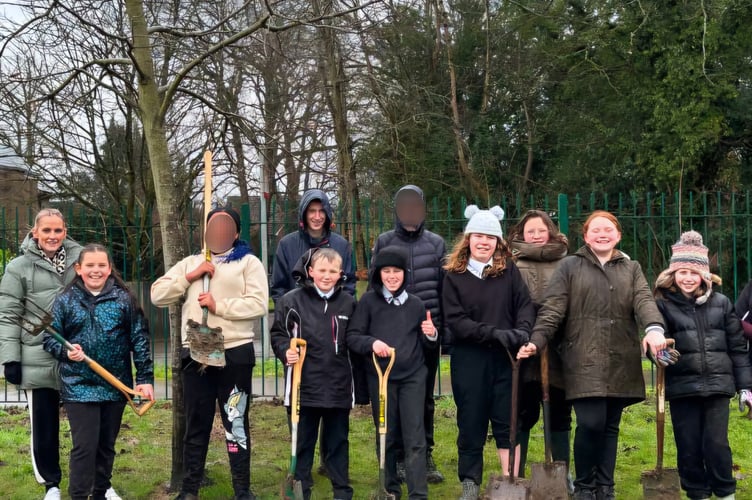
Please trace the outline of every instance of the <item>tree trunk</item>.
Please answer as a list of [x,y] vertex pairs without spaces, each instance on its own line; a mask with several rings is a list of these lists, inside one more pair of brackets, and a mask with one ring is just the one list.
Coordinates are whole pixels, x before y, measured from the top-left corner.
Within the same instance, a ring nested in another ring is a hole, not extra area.
[[[176,182],[173,178],[166,133],[164,127],[163,100],[154,77],[154,62],[152,58],[150,41],[145,18],[143,2],[138,0],[125,0],[126,12],[131,22],[133,37],[132,57],[138,72],[138,109],[144,130],[154,183],[157,207],[160,217],[160,229],[165,269],[169,269],[181,258],[189,253],[187,241],[183,235],[187,234],[187,229],[181,223],[182,211],[178,208],[186,202],[176,198]],[[172,489],[179,487],[183,476],[183,445],[182,440],[185,430],[185,422],[182,379],[179,352],[181,344],[181,315],[179,306],[174,306],[169,309],[170,323],[170,337],[173,348],[172,371],[173,420],[172,433],[172,466],[170,484]]]

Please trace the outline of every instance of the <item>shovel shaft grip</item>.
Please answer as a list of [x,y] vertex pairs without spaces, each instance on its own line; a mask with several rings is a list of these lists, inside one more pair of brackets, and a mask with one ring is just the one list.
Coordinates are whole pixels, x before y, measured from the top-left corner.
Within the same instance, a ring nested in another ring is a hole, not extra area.
[[381,366],[375,353],[372,353],[372,358],[378,378],[379,386],[379,434],[386,434],[387,428],[386,416],[387,406],[387,400],[388,378],[396,358],[396,352],[394,348],[390,348],[389,353],[389,361],[385,370],[382,371]]
[[300,411],[300,385],[302,373],[302,369],[306,351],[306,341],[299,338],[292,338],[290,342],[290,349],[294,349],[298,351],[299,355],[298,361],[292,365],[291,396],[291,422],[296,425],[299,421]]

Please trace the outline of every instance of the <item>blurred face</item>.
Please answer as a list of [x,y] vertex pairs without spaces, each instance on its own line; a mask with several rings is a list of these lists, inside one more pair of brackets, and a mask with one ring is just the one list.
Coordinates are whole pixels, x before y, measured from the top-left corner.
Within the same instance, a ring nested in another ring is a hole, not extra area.
[[86,288],[90,291],[95,292],[101,291],[111,273],[111,266],[109,262],[108,253],[96,251],[94,252],[86,252],[83,256],[80,263],[75,264],[75,271],[82,279]]
[[477,233],[471,233],[469,239],[469,244],[470,256],[474,259],[480,262],[487,262],[492,258],[498,242],[498,239],[494,236]]
[[604,217],[595,217],[590,223],[587,231],[584,236],[585,242],[598,257],[610,257],[615,247],[621,239],[621,234],[617,229],[613,222]]
[[207,224],[206,237],[206,243],[208,247],[213,254],[221,254],[229,250],[232,246],[234,242],[238,237],[237,229],[234,220],[229,215],[220,212],[213,215]]
[[674,274],[674,279],[677,286],[686,297],[692,297],[696,291],[700,286],[702,282],[702,277],[698,272],[688,269],[679,269]]
[[325,258],[321,258],[314,263],[308,270],[309,275],[318,289],[322,292],[327,293],[334,287],[340,278],[341,274],[341,263],[338,261],[330,261]]
[[326,220],[326,212],[323,207],[323,204],[319,201],[313,201],[307,207],[305,215],[306,227],[309,234],[315,237],[318,237],[322,235],[324,231],[324,227]]
[[548,228],[541,217],[533,217],[526,222],[523,229],[523,238],[526,243],[541,245],[546,244],[549,240],[550,236]]
[[388,291],[393,293],[400,288],[404,280],[404,270],[400,268],[391,266],[388,266],[381,268],[380,273],[381,279],[384,286]]
[[52,215],[40,217],[32,231],[32,237],[38,242],[39,246],[48,257],[52,257],[61,247],[66,236],[66,229],[63,219],[57,216]]
[[414,193],[406,193],[400,195],[396,202],[396,210],[397,218],[405,229],[410,230],[416,230],[425,219],[425,205],[419,196]]

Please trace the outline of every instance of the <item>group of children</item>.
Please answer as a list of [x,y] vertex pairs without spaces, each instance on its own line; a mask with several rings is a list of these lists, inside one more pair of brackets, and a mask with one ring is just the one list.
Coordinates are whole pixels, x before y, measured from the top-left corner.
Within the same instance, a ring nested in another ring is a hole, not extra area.
[[[645,352],[665,369],[682,487],[690,499],[733,498],[735,489],[728,435],[729,398],[740,392],[740,409],[752,405],[752,372],[743,322],[752,314],[743,294],[736,306],[711,286],[720,279],[710,273],[708,251],[697,232],[687,232],[673,248],[669,268],[660,274],[652,294],[638,264],[617,249],[622,229],[613,214],[597,210],[584,222],[584,247],[567,257],[567,241],[544,212],[530,211],[513,230],[509,245],[501,232],[502,209],[468,206],[465,232],[445,260],[442,293],[443,324],[452,332],[451,372],[458,427],[458,470],[463,500],[478,499],[483,473],[483,452],[489,421],[503,471],[508,474],[512,452],[523,474],[529,430],[538,419],[538,365],[524,360],[527,377],[522,393],[522,447],[510,450],[511,375],[513,363],[547,352],[552,370],[555,458],[569,461],[569,430],[572,406],[578,419],[574,445],[574,499],[614,499],[614,476],[620,419],[623,409],[645,397],[640,354]],[[399,499],[402,492],[396,469],[395,442],[400,439],[404,448],[408,497],[428,498],[423,403],[426,386],[425,356],[438,348],[439,333],[424,302],[405,290],[409,256],[403,249],[391,245],[375,254],[367,291],[358,302],[343,290],[342,256],[332,248],[314,248],[306,252],[291,273],[299,285],[277,301],[270,337],[275,355],[289,367],[299,361],[299,353],[290,347],[293,337],[307,341],[301,380],[296,479],[307,499],[311,497],[314,450],[322,422],[327,452],[323,457],[336,499],[354,498],[349,482],[349,412],[355,402],[350,352],[369,357],[373,353],[382,367],[395,353],[387,390],[386,490]],[[69,351],[47,334],[42,346],[60,361],[61,398],[70,420],[72,439],[69,491],[71,498],[103,498],[110,485],[116,440],[125,403],[119,391],[107,386],[82,363],[89,354],[127,385],[133,385],[131,358],[136,367],[135,389],[153,399],[153,370],[146,323],[137,302],[114,270],[107,250],[97,244],[83,247],[75,265],[76,277],[53,302],[51,325],[74,346]],[[251,498],[248,417],[253,332],[250,321],[266,313],[268,290],[264,269],[238,237],[239,221],[233,211],[219,209],[209,214],[206,233],[213,257],[189,256],[153,284],[153,303],[166,306],[188,295],[184,316],[198,316],[203,305],[222,326],[226,345],[226,368],[198,367],[191,359],[185,331],[183,365],[187,378],[186,475],[179,498],[197,498],[216,401],[220,402],[236,498]],[[376,366],[367,363],[367,381],[377,427],[379,392]],[[208,273],[217,281],[211,292],[201,291],[201,277]]]

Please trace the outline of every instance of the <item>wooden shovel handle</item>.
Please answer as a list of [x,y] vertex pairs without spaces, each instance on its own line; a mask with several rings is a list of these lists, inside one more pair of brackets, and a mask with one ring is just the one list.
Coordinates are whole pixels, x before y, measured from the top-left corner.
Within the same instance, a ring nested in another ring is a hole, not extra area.
[[379,388],[379,434],[386,434],[387,428],[386,418],[387,398],[388,378],[396,358],[396,352],[394,348],[390,348],[389,353],[389,361],[385,370],[382,370],[377,357],[375,353],[372,353],[372,358],[378,378]]
[[297,424],[299,422],[300,410],[300,387],[303,363],[305,358],[307,342],[303,339],[297,338],[292,338],[290,341],[290,349],[294,349],[298,351],[299,355],[299,359],[292,367],[291,394],[291,423]]
[[[129,405],[131,406],[138,416],[142,416],[147,411],[156,403],[156,400],[147,398],[143,393],[138,392],[124,384],[116,377],[98,363],[89,357],[85,355],[83,360],[90,368],[123,394],[124,394]],[[141,399],[146,402],[138,404],[134,402],[133,397]]]

